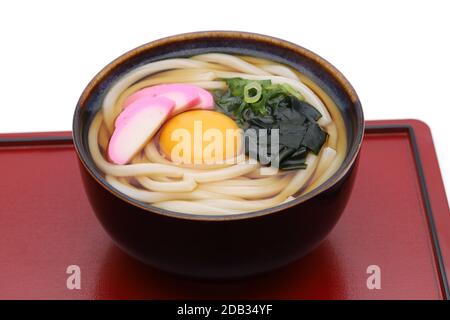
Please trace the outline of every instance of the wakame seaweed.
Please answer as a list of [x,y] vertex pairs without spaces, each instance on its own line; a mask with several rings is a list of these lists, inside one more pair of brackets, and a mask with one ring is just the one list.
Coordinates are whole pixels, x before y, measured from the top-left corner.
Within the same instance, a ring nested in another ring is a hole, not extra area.
[[[309,151],[318,154],[327,138],[327,133],[323,131],[317,123],[322,116],[319,111],[305,101],[302,96],[287,84],[272,84],[271,80],[256,81],[239,78],[223,79],[227,84],[228,89],[214,92],[215,102],[219,110],[235,119],[242,129],[265,129],[267,133],[265,153],[270,157],[271,130],[279,129],[279,148],[278,153],[280,170],[306,169],[305,159]],[[245,148],[247,154],[257,154],[258,160],[267,165],[270,161],[264,153],[259,152],[262,141],[258,140],[258,146],[257,151],[246,139]],[[258,100],[254,99],[257,94]],[[250,93],[254,95],[249,97]]]

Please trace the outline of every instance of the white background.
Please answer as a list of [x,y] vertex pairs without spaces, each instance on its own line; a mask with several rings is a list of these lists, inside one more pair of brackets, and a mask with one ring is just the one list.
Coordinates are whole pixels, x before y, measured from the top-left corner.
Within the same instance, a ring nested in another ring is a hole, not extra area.
[[0,9],[0,133],[12,132],[70,130],[73,111],[77,100],[87,82],[106,64],[129,49],[158,38],[185,32],[220,29],[250,31],[279,37],[299,44],[319,54],[340,69],[353,85],[360,96],[367,119],[415,118],[423,120],[431,127],[447,191],[450,185],[450,119],[450,6],[448,1],[264,1],[240,0],[212,1],[172,1],[168,0],[150,1],[1,1]]

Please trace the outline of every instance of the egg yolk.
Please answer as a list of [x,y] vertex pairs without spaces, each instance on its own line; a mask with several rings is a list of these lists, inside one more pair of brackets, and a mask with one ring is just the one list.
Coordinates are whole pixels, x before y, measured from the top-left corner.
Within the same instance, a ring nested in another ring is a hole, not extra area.
[[225,160],[234,158],[241,153],[241,131],[234,120],[223,114],[215,111],[207,110],[193,110],[191,111],[183,112],[168,120],[161,130],[159,143],[160,149],[167,158],[176,163],[187,164],[214,164],[223,163]]

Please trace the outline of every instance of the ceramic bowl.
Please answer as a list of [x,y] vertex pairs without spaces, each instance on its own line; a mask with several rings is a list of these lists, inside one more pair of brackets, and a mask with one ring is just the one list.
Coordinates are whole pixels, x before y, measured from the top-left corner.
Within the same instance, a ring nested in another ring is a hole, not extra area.
[[[211,31],[177,35],[148,43],[124,54],[109,64],[93,78],[80,97],[74,114],[73,125],[73,137],[80,163],[80,169],[87,195],[101,224],[117,245],[127,253],[147,264],[169,272],[203,278],[221,278],[240,277],[265,272],[287,264],[302,257],[318,246],[326,237],[339,220],[351,192],[356,171],[358,155],[363,138],[364,122],[361,104],[352,86],[338,70],[322,58],[306,49],[286,41],[263,35],[229,31]],[[324,183],[311,192],[283,205],[250,213],[223,216],[211,215],[192,215],[163,210],[132,199],[112,188],[105,180],[103,175],[96,167],[89,153],[87,135],[89,126],[108,88],[119,78],[133,68],[149,62],[176,57],[185,57],[208,52],[217,52],[247,55],[265,58],[285,64],[310,77],[336,104],[340,110],[346,127],[348,143],[346,158],[337,172]]]

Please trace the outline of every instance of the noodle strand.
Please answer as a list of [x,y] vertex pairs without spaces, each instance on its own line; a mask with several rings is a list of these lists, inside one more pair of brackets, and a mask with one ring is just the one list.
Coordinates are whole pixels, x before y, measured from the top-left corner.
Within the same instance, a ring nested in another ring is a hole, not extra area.
[[[163,60],[145,64],[130,71],[115,82],[107,92],[101,106],[101,111],[96,114],[90,126],[88,134],[88,143],[92,158],[97,167],[104,173],[106,181],[115,189],[131,198],[163,209],[194,214],[213,214],[224,215],[255,211],[275,206],[292,200],[310,191],[323,183],[337,171],[345,156],[345,129],[335,106],[328,111],[327,106],[333,105],[330,98],[305,76],[284,65],[260,58],[250,57],[242,57],[219,53],[209,53],[195,56],[188,59],[180,58]],[[105,157],[116,117],[120,114],[128,97],[143,88],[166,83],[185,83],[195,85],[208,90],[224,90],[228,87],[223,79],[238,77],[251,80],[270,80],[275,84],[288,84],[302,95],[306,100],[323,115],[317,123],[329,134],[326,142],[317,156],[310,151],[305,159],[306,169],[294,171],[285,171],[270,167],[263,167],[255,160],[241,154],[232,159],[212,165],[205,164],[192,166],[176,164],[162,154],[158,147],[158,136],[154,137],[143,149],[133,157],[130,164],[118,165],[109,162]]]

